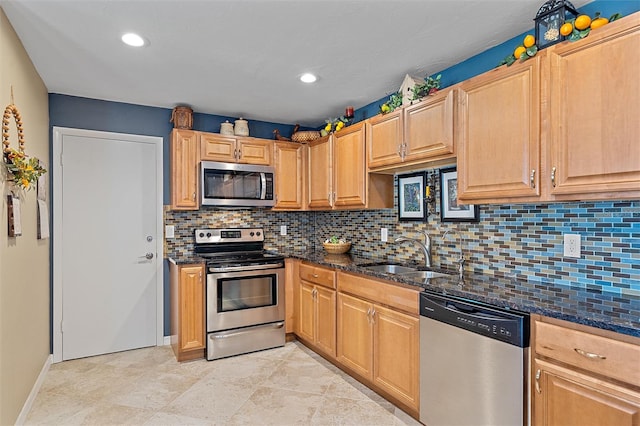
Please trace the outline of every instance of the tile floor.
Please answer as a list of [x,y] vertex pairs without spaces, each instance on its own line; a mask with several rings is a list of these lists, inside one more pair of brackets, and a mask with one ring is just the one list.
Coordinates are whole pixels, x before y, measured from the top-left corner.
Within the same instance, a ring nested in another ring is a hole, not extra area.
[[79,424],[108,425],[124,424],[135,425],[355,425],[421,425],[401,410],[297,342],[289,342],[284,347],[210,362],[203,360],[178,363],[169,347],[154,347],[64,362],[52,365],[28,415],[26,424],[69,425]]

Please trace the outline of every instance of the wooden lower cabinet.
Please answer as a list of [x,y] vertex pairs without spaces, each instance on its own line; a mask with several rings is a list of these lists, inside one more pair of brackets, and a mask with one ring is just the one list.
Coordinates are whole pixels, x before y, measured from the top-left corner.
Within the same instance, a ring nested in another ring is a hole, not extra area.
[[300,286],[299,332],[299,336],[325,354],[335,358],[336,342],[335,313],[336,299],[336,291],[328,288],[305,281],[301,281]]
[[625,426],[635,426],[640,425],[640,392],[603,381],[595,377],[566,368],[541,360],[536,360],[534,366],[537,377],[537,384],[534,396],[535,400],[534,426],[551,426],[555,425],[570,426],[606,425]]
[[206,339],[205,316],[205,268],[203,264],[178,265],[170,261],[171,324],[171,345],[178,361],[182,361],[201,358],[205,356]]
[[338,319],[337,360],[348,368],[369,381],[411,409],[417,411],[419,407],[419,319],[415,317],[339,292],[337,305]]
[[640,426],[640,339],[603,330],[538,316],[533,316],[533,340],[534,358],[532,368],[532,425],[537,426],[574,426],[597,425]]

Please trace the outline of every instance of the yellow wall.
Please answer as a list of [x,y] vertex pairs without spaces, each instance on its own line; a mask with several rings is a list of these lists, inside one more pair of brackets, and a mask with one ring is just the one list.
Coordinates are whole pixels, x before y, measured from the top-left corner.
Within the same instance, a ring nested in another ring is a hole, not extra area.
[[[50,352],[49,339],[49,303],[50,299],[49,282],[50,256],[49,239],[37,240],[37,207],[35,190],[19,193],[21,201],[22,236],[9,239],[7,231],[7,195],[11,187],[6,181],[6,170],[2,161],[0,167],[1,208],[0,217],[0,425],[14,424]],[[25,152],[42,160],[49,171],[49,126],[47,89],[35,69],[2,9],[0,7],[0,106],[2,110],[11,103],[11,86],[13,86],[14,102],[22,115],[26,144]],[[10,127],[11,147],[17,148],[17,132],[12,118]],[[49,194],[46,200],[50,208]],[[50,174],[45,176],[49,183]]]

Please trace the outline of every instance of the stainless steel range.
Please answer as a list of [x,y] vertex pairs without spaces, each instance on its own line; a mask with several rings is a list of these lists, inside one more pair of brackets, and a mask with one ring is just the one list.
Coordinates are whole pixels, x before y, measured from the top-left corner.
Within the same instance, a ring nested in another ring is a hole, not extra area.
[[212,360],[285,345],[284,268],[284,257],[264,252],[264,231],[260,228],[224,228],[222,229],[195,229],[195,253],[207,259],[206,311],[207,325],[207,359]]

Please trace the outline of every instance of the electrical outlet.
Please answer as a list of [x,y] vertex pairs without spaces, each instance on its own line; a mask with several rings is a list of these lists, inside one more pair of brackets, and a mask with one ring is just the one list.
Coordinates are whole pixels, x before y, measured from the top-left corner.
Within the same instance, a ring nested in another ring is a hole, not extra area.
[[388,232],[387,228],[381,228],[381,234],[380,232],[381,241],[383,242],[387,242],[388,238]]
[[287,226],[285,225],[281,225],[280,228],[280,235],[282,236],[286,236],[287,234]]
[[581,234],[564,234],[564,257],[581,258]]
[[173,225],[166,225],[165,228],[165,238],[167,239],[174,238],[175,236],[175,226]]

